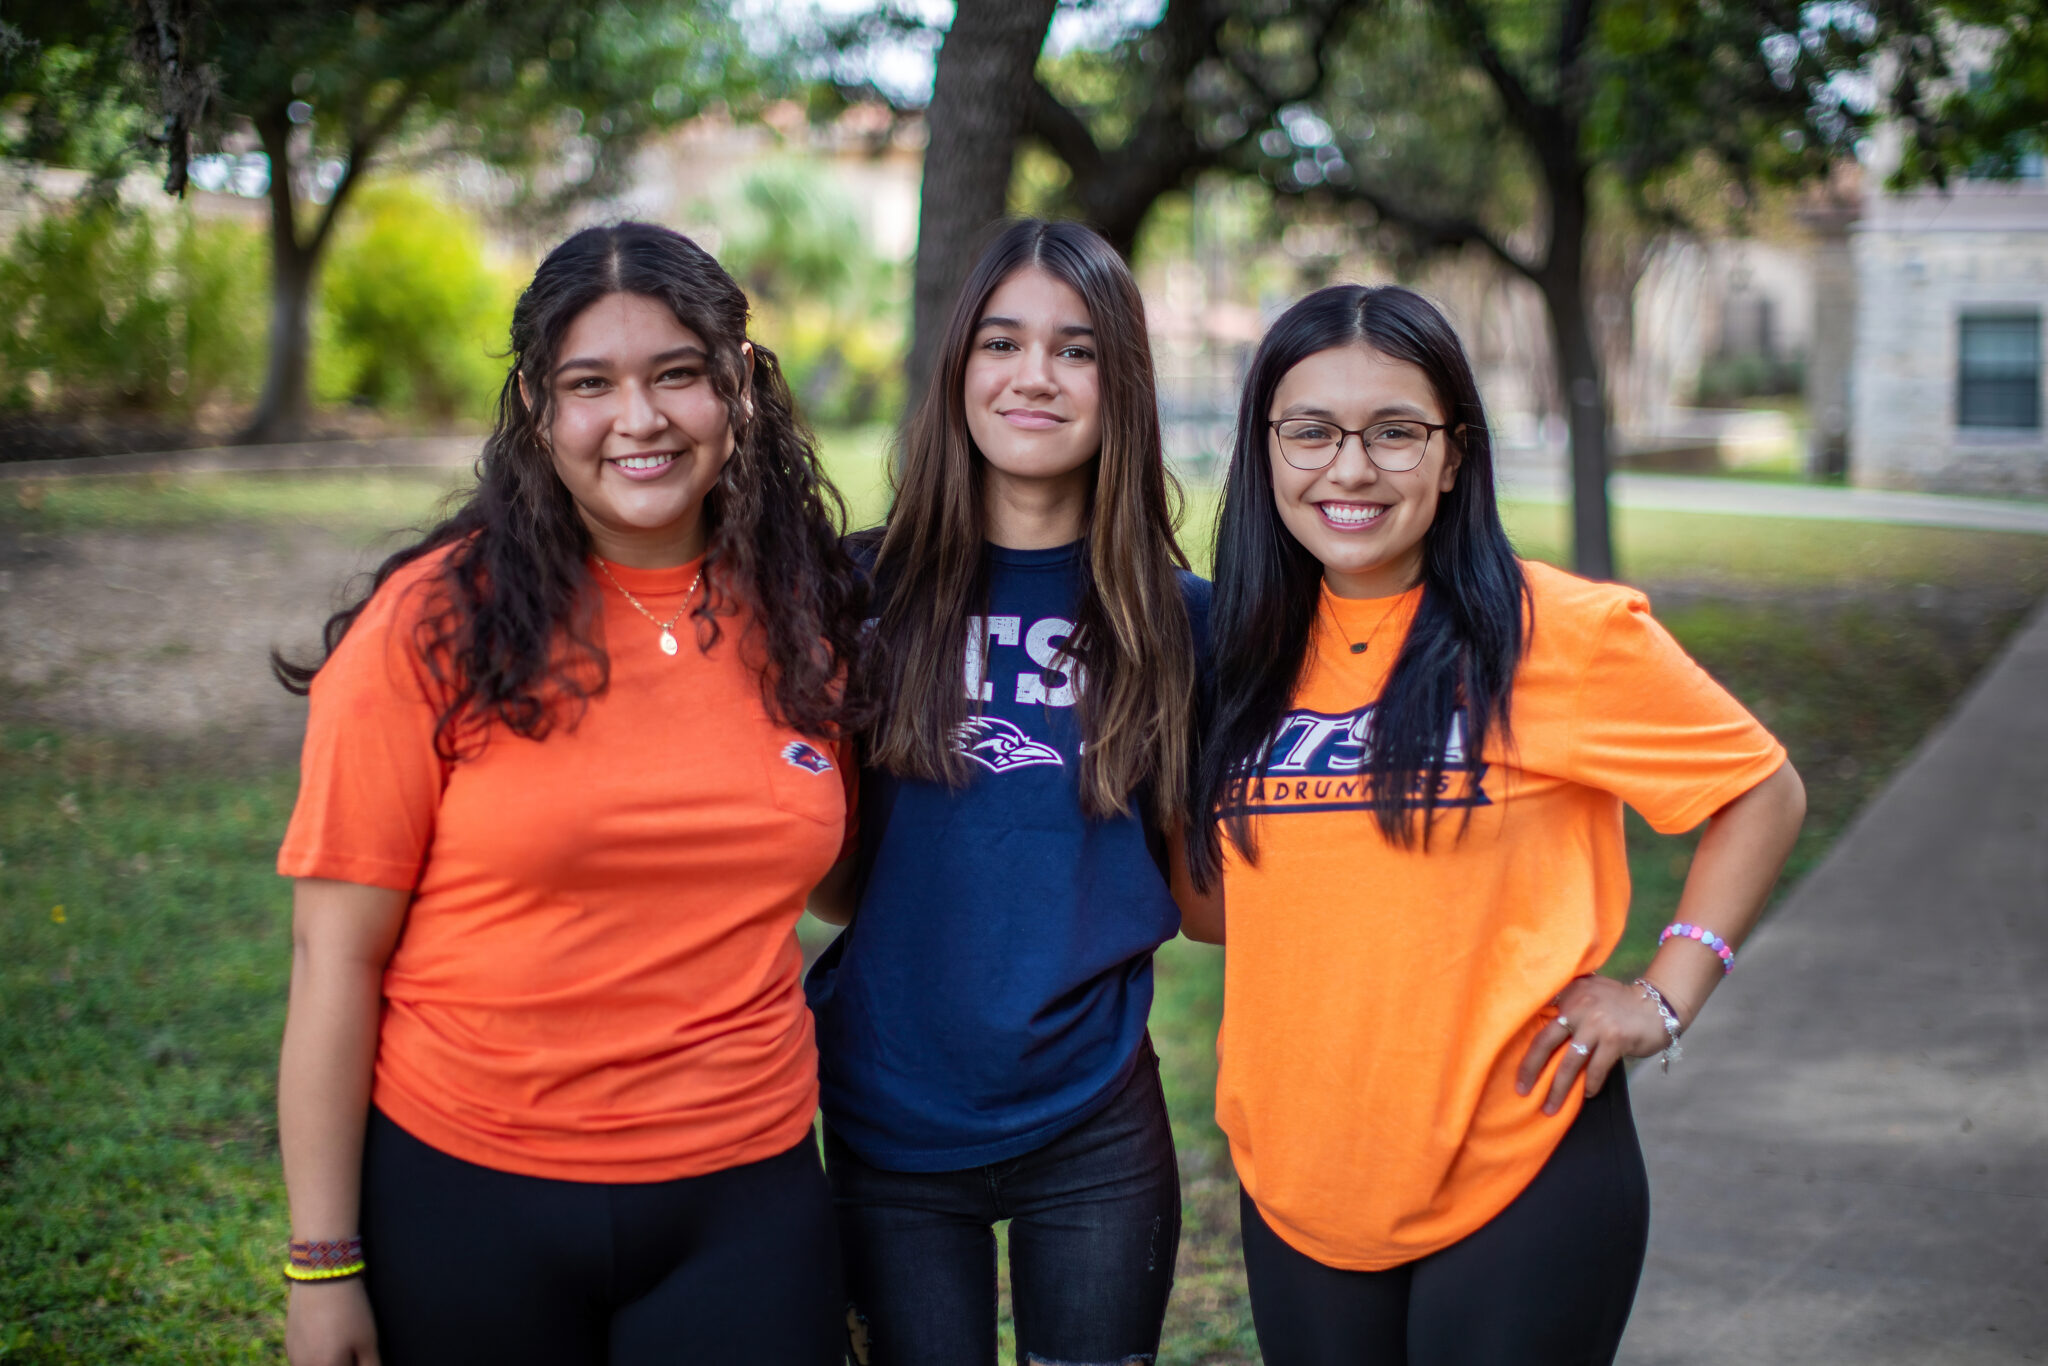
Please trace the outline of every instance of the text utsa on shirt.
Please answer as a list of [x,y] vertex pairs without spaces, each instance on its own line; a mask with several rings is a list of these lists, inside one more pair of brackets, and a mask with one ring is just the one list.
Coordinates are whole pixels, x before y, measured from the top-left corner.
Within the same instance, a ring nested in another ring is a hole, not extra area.
[[[1375,703],[1348,712],[1326,713],[1304,709],[1285,714],[1266,745],[1244,765],[1225,804],[1254,812],[1295,813],[1363,809],[1372,803],[1374,776],[1370,774]],[[1448,807],[1491,805],[1482,785],[1487,766],[1468,755],[1465,742],[1467,719],[1463,712],[1454,715],[1443,755],[1442,771],[1434,780],[1437,804]],[[1429,773],[1405,774],[1411,797],[1422,797],[1431,781]]]

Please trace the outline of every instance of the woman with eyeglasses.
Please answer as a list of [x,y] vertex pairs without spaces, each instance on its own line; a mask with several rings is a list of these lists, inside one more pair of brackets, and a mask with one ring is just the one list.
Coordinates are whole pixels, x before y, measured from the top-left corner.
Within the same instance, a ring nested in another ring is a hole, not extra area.
[[[1648,1190],[1620,1063],[1664,1052],[1668,1061],[1759,915],[1803,819],[1804,791],[1781,746],[1657,625],[1642,594],[1516,558],[1501,525],[1485,416],[1462,346],[1441,313],[1412,291],[1342,285],[1312,294],[1279,318],[1260,345],[1245,389],[1219,530],[1214,607],[1216,701],[1202,760],[1188,855],[1195,878],[1221,889],[1187,931],[1227,944],[1217,1112],[1241,1179],[1244,1252],[1258,1339],[1269,1366],[1605,1363],[1613,1358],[1631,1305],[1647,1240]],[[1597,975],[1626,925],[1629,891],[1621,812],[1626,803],[1665,833],[1706,825],[1667,941],[1634,983]]]

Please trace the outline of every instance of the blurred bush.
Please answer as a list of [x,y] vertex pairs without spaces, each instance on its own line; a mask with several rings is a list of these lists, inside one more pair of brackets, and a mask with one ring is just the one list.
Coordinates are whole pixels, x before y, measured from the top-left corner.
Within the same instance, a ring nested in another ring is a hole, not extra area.
[[[263,229],[254,223],[197,217],[188,206],[137,209],[100,196],[54,209],[22,229],[0,252],[0,294],[11,310],[0,322],[0,409],[81,416],[119,412],[187,418],[206,405],[253,403],[265,374],[269,319],[269,249]],[[501,355],[524,272],[490,262],[481,226],[473,216],[438,202],[414,185],[369,184],[345,213],[322,271],[315,314],[314,391],[322,403],[356,403],[431,421],[487,421],[507,366]]]
[[1696,400],[1702,407],[1738,406],[1743,399],[1793,395],[1802,392],[1804,380],[1804,362],[1801,356],[1774,356],[1753,352],[1710,356],[1702,364],[1697,384]]
[[902,361],[906,334],[907,271],[875,254],[848,199],[816,168],[795,160],[765,165],[749,173],[723,203],[704,210],[721,228],[720,262],[746,287],[755,315],[754,332],[780,359],[804,416],[814,424],[836,426],[893,420],[903,403]]
[[482,227],[474,216],[439,201],[411,183],[387,182],[366,185],[340,222],[334,247],[322,269],[314,360],[315,398],[325,402],[352,402],[439,421],[458,419],[487,422],[506,373],[510,313],[524,282],[524,272],[490,262]]
[[244,224],[198,219],[187,210],[150,215],[102,198],[47,214],[21,230],[0,257],[0,296],[10,301],[11,313],[0,325],[0,405],[15,410],[189,413],[212,399],[247,400],[259,382],[265,305],[263,245],[258,231]]

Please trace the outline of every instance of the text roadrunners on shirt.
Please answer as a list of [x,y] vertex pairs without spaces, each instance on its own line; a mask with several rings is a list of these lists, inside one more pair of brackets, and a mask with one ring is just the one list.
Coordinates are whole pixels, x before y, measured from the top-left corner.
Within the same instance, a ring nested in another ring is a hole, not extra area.
[[[1333,714],[1303,709],[1290,712],[1281,720],[1268,744],[1241,769],[1225,805],[1256,813],[1303,813],[1363,809],[1371,805],[1373,777],[1366,772],[1371,762],[1371,732],[1376,705],[1369,704],[1353,711]],[[1441,774],[1437,781],[1437,804],[1441,807],[1478,807],[1492,804],[1481,786],[1488,766],[1467,755],[1465,715],[1454,716]],[[1408,780],[1418,794],[1428,775],[1416,774]]]

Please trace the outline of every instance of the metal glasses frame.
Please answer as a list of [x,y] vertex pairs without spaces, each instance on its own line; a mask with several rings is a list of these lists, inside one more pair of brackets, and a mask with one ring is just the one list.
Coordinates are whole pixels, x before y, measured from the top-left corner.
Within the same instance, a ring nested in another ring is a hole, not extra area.
[[[1353,436],[1358,437],[1368,461],[1383,472],[1396,473],[1412,471],[1426,459],[1430,441],[1439,433],[1449,430],[1453,424],[1435,424],[1416,419],[1393,419],[1375,423],[1361,429],[1345,429],[1322,419],[1297,417],[1270,421],[1267,425],[1280,445],[1283,458],[1291,467],[1305,471],[1322,470],[1334,462],[1346,441]],[[1314,421],[1338,431],[1341,435],[1332,448],[1329,458],[1315,465],[1301,465],[1292,457],[1288,440],[1278,430],[1285,422]],[[1396,467],[1381,463],[1373,454],[1373,442],[1366,436],[1370,431],[1391,426],[1420,426],[1427,430],[1416,459],[1412,464]]]

